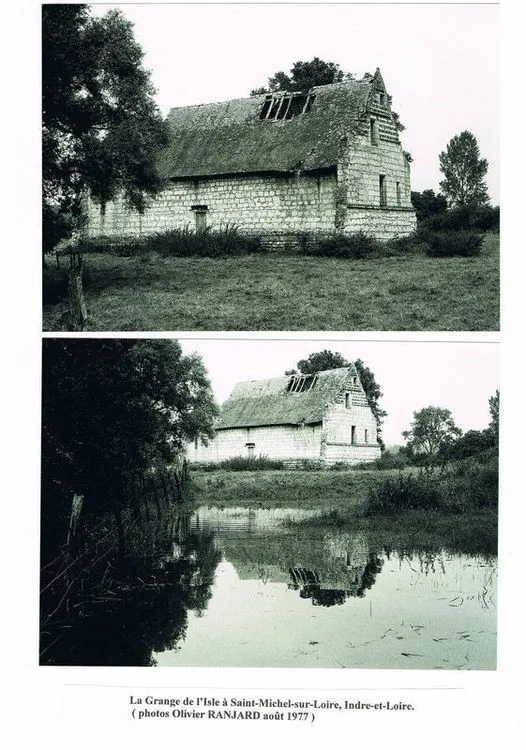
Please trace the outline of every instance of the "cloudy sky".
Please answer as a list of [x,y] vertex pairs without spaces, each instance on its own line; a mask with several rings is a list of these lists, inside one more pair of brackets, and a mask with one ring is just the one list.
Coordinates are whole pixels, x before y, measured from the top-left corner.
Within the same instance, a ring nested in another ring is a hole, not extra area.
[[131,4],[93,6],[98,14],[117,6],[135,24],[135,36],[145,52],[145,66],[151,70],[159,105],[165,113],[171,107],[248,96],[251,89],[266,84],[268,77],[279,70],[288,71],[296,60],[311,60],[315,56],[338,63],[342,69],[359,77],[380,67],[395,108],[406,128],[402,136],[404,148],[413,154],[412,185],[414,190],[437,189],[440,178],[438,155],[454,135],[466,129],[475,134],[483,157],[490,161],[487,181],[492,202],[499,203],[499,10],[497,5],[335,5],[325,4],[195,4],[191,5]]
[[499,388],[498,344],[477,342],[413,342],[352,340],[348,339],[293,340],[289,339],[238,340],[230,339],[198,340],[194,339],[180,340],[184,354],[196,352],[201,355],[209,373],[217,401],[222,404],[238,381],[270,378],[282,375],[311,353],[325,349],[340,353],[349,360],[361,359],[374,373],[384,395],[380,404],[388,413],[383,429],[383,436],[387,445],[404,443],[400,433],[409,427],[414,411],[430,405],[449,408],[458,426],[465,430],[486,428],[489,422],[488,398]]

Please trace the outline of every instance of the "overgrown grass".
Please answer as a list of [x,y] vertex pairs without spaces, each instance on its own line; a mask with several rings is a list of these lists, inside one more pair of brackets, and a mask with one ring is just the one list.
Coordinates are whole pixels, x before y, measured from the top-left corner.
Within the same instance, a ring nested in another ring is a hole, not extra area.
[[204,505],[228,507],[300,508],[322,510],[339,510],[346,513],[349,509],[357,509],[364,506],[369,488],[380,481],[385,474],[374,471],[368,472],[362,471],[356,472],[349,468],[339,471],[330,471],[315,469],[307,472],[289,469],[280,471],[268,470],[259,472],[218,470],[214,473],[194,471],[192,477],[196,492],[196,500]]
[[403,469],[409,466],[411,462],[407,456],[400,452],[394,453],[388,450],[385,450],[378,459],[372,462],[366,462],[357,464],[353,467],[354,469],[371,471],[372,469],[383,470]]
[[[170,258],[152,254],[139,258],[126,258],[107,253],[95,253],[86,256],[84,286],[89,319],[88,328],[93,331],[160,330],[499,330],[499,240],[497,235],[486,235],[480,258],[430,258],[420,254],[356,260],[273,254],[251,254],[243,256],[214,258]],[[53,300],[45,296],[44,330],[59,330],[63,306],[56,303],[57,291]],[[52,264],[44,273],[45,290],[56,285],[57,269]]]
[[498,504],[498,456],[494,455],[482,462],[475,458],[455,463],[445,471],[428,474],[423,472],[400,474],[394,477],[387,477],[384,481],[369,488],[365,510],[367,515],[390,515],[413,510],[436,511],[458,514],[487,510],[496,512]]
[[265,252],[260,237],[241,234],[235,225],[229,224],[216,230],[207,227],[201,231],[194,231],[188,227],[181,229],[175,229],[157,233],[143,238],[130,238],[118,243],[109,238],[95,238],[83,242],[80,249],[84,254],[105,252],[112,253],[122,257],[137,257],[146,262],[153,255],[158,255],[162,257],[226,257]]
[[226,470],[227,471],[253,471],[276,470],[282,470],[284,466],[283,461],[279,460],[271,459],[265,456],[250,457],[246,456],[236,456],[217,463],[204,463],[196,464],[194,470],[209,472]]

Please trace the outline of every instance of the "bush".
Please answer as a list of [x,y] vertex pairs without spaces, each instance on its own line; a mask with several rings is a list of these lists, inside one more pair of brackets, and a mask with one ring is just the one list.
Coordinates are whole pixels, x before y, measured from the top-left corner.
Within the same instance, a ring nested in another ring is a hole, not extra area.
[[422,238],[426,245],[426,254],[432,257],[451,257],[455,256],[466,257],[480,256],[483,239],[482,234],[466,230],[460,231],[428,231],[422,234]]
[[366,504],[366,514],[371,515],[386,515],[412,510],[439,511],[453,513],[473,512],[483,510],[496,510],[498,505],[498,458],[495,451],[486,453],[478,460],[473,458],[457,462],[446,472],[429,475],[400,474],[396,477],[388,477],[378,484],[369,489]]
[[202,471],[215,471],[219,470],[238,471],[280,470],[284,469],[284,464],[282,460],[269,459],[268,457],[259,455],[258,457],[240,456],[229,458],[218,463],[196,464],[195,468]]
[[410,235],[399,237],[386,241],[383,245],[383,250],[382,255],[386,256],[417,255],[422,255],[427,253],[429,247],[423,236],[416,231]]
[[130,238],[116,242],[108,238],[102,238],[91,239],[82,243],[82,252],[113,252],[122,257],[150,256],[156,254],[165,257],[184,257],[195,256],[210,257],[233,256],[265,252],[260,237],[240,234],[238,228],[233,225],[229,225],[216,231],[209,227],[202,231],[196,232],[187,227],[183,229],[176,229],[140,238]]
[[439,213],[430,215],[418,222],[419,229],[438,231],[453,231],[468,230],[484,232],[489,231],[499,231],[500,221],[500,208],[487,206],[473,206],[465,205]]
[[363,470],[383,470],[402,469],[408,466],[412,463],[407,455],[401,452],[393,453],[386,449],[377,460],[370,462],[365,462],[354,465],[353,468]]
[[362,232],[358,232],[350,235],[338,234],[334,234],[328,237],[319,238],[302,236],[302,240],[300,243],[300,252],[309,255],[354,259],[359,259],[381,254],[381,245],[376,239]]

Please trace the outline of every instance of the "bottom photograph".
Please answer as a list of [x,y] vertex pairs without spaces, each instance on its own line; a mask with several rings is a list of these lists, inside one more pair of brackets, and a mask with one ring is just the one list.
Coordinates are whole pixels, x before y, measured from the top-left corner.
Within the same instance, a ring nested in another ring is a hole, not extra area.
[[499,391],[499,349],[497,343],[262,339],[47,338],[43,340],[40,585],[40,665],[485,670],[496,669]]

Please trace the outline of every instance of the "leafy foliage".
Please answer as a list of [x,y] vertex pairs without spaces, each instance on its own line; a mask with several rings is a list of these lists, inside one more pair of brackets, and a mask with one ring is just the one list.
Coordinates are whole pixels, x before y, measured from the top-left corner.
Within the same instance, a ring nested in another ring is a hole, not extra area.
[[298,61],[293,64],[289,74],[279,71],[269,78],[267,88],[263,87],[251,90],[251,95],[270,93],[281,91],[300,91],[307,92],[311,87],[335,83],[352,79],[352,75],[342,71],[336,63],[324,61],[315,56],[310,62]]
[[473,205],[479,206],[487,204],[489,199],[484,179],[488,168],[488,161],[480,158],[480,151],[475,137],[470,131],[464,131],[458,135],[453,137],[447,146],[445,151],[440,153],[439,157],[440,169],[444,176],[444,180],[440,182],[440,187],[450,206]]
[[122,190],[129,204],[141,211],[145,208],[146,195],[156,193],[162,186],[154,163],[159,149],[167,143],[167,127],[154,101],[149,72],[142,67],[143,52],[134,39],[132,25],[119,11],[111,10],[101,18],[94,18],[86,5],[44,5],[42,19],[42,120],[44,235],[47,250],[53,240],[53,222],[64,216],[76,223],[80,221],[82,192],[87,190],[103,204]]
[[447,231],[452,231],[469,230],[482,232],[493,231],[499,231],[500,223],[500,208],[488,206],[463,205],[454,208],[429,214],[425,217],[418,219],[418,212],[417,210],[418,230]]
[[423,456],[426,466],[431,470],[441,458],[445,457],[455,441],[461,434],[461,430],[454,423],[450,410],[440,407],[428,406],[414,413],[410,429],[402,433],[407,442],[407,448],[414,454]]
[[488,429],[494,438],[496,444],[498,444],[499,434],[500,406],[500,393],[498,389],[493,397],[492,395],[489,400],[489,408],[491,420]]
[[300,242],[300,249],[304,254],[310,255],[354,259],[358,259],[367,258],[381,253],[381,245],[375,238],[368,235],[363,232],[359,232],[348,235],[336,233],[327,237],[322,238],[303,236],[303,242]]
[[418,222],[424,221],[439,214],[445,213],[448,207],[446,198],[440,194],[436,194],[432,189],[428,189],[421,192],[411,191],[411,201],[415,209],[416,217]]
[[427,255],[434,257],[472,257],[480,255],[483,241],[483,234],[469,230],[449,231],[442,231],[422,230],[419,234],[424,243],[424,249]]
[[74,493],[84,494],[86,511],[96,513],[123,508],[128,504],[127,490],[131,481],[156,467],[163,468],[181,459],[184,442],[199,437],[204,440],[212,436],[212,421],[217,412],[205,368],[198,355],[182,356],[180,345],[172,340],[122,339],[48,339],[43,342],[42,423],[42,470],[43,482],[42,505],[43,519],[62,516]]
[[111,239],[98,238],[81,242],[80,247],[84,253],[88,252],[114,252],[123,257],[144,257],[154,253],[163,257],[212,257],[235,256],[253,253],[264,253],[265,249],[259,236],[247,235],[240,234],[236,226],[230,225],[215,231],[210,226],[202,231],[194,231],[189,228],[169,230],[142,238],[130,238],[118,243]]
[[400,474],[395,477],[388,477],[369,489],[366,506],[366,514],[371,515],[389,515],[400,512],[418,510],[446,512],[455,514],[475,512],[482,510],[496,510],[498,505],[498,458],[495,454],[485,456],[482,461],[473,458],[455,463],[449,471],[439,475],[413,474]]

